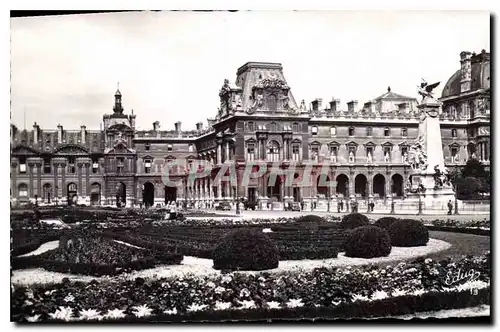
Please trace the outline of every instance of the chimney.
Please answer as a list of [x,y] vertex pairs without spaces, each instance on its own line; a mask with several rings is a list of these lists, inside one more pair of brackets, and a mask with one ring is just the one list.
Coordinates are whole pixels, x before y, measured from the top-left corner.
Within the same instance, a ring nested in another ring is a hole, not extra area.
[[329,102],[330,106],[330,111],[333,112],[339,111],[340,100],[332,98],[332,101]]
[[470,90],[471,88],[471,56],[472,56],[471,52],[466,51],[462,51],[460,54],[461,71],[460,92],[462,93]]
[[348,112],[355,112],[357,107],[358,102],[357,100],[353,100],[347,103],[348,108]]
[[196,122],[196,129],[198,132],[202,131],[203,127],[203,123],[202,122],[198,122],[197,124]]
[[159,122],[160,121],[155,121],[153,124],[153,129],[156,133],[158,131],[160,127]]
[[63,127],[59,124],[57,125],[58,139],[58,143],[61,144],[63,140]]
[[317,99],[313,100],[311,104],[312,104],[312,110],[315,111],[321,110],[322,103],[322,99],[320,98],[315,98]]
[[81,144],[85,144],[86,138],[86,127],[85,125],[81,125]]
[[39,124],[38,126],[36,122],[34,122],[33,127],[33,132],[34,144],[38,144],[39,138]]
[[207,121],[209,129],[210,128],[215,124],[216,120],[214,119],[209,119],[208,117]]
[[181,122],[179,121],[175,123],[175,130],[176,132],[180,137],[181,133]]
[[132,129],[136,129],[135,128],[136,115],[133,113],[133,109],[132,108],[131,113],[129,116],[130,125]]

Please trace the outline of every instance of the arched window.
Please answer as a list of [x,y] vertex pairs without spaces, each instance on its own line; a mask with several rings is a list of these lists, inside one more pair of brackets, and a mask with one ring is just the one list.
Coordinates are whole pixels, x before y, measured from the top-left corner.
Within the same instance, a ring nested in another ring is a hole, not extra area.
[[24,183],[20,183],[18,187],[18,196],[21,197],[27,197],[28,195],[28,186]]
[[354,136],[355,132],[355,128],[353,127],[349,127],[348,132],[349,136]]
[[372,127],[367,127],[366,130],[366,135],[368,136],[372,136]]
[[331,127],[330,129],[330,133],[331,137],[337,136],[336,135],[336,127]]
[[270,161],[279,161],[280,159],[280,147],[277,141],[271,141],[270,143],[269,141],[267,152],[267,160]]

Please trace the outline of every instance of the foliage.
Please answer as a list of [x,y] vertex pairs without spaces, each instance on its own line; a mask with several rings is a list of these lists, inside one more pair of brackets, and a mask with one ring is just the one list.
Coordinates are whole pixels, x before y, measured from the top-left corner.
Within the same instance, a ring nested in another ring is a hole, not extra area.
[[426,245],[429,240],[429,234],[427,228],[423,225],[421,221],[416,220],[412,219],[401,219],[396,221],[388,228],[388,232],[390,236],[392,246],[403,247],[422,246]]
[[274,242],[265,234],[261,232],[253,230],[239,230],[229,235],[217,246],[212,255],[215,269],[234,270],[261,270],[272,269],[278,267],[279,259],[279,252]]
[[365,215],[358,213],[352,213],[344,216],[343,217],[341,221],[341,228],[342,228],[346,230],[368,225],[369,223],[369,219]]
[[398,220],[398,218],[390,217],[382,217],[377,220],[374,225],[378,227],[380,227],[387,230],[392,224],[393,223]]
[[[255,273],[234,273],[206,276],[185,275],[166,278],[102,278],[88,282],[65,280],[58,283],[26,286],[13,285],[11,295],[11,321],[25,322],[36,317],[42,322],[55,318],[61,320],[78,320],[91,318],[107,320],[113,317],[125,320],[156,318],[171,320],[202,319],[208,320],[213,317],[234,318],[300,317],[309,313],[342,317],[361,317],[375,315],[400,314],[463,307],[487,303],[490,297],[491,263],[489,254],[477,257],[463,257],[436,262],[430,259],[423,259],[384,266],[369,265],[337,268],[327,267],[318,268],[308,271],[291,271],[285,274]],[[449,271],[471,271],[477,272],[477,277],[469,276],[463,280],[446,282]],[[471,296],[470,289],[478,289],[478,295]],[[59,312],[68,315],[53,315]]]
[[391,240],[388,233],[385,229],[379,227],[368,225],[370,226],[362,226],[355,229],[350,233],[350,237],[345,245],[345,255],[348,257],[370,258],[379,257],[384,257],[389,255],[391,251]]

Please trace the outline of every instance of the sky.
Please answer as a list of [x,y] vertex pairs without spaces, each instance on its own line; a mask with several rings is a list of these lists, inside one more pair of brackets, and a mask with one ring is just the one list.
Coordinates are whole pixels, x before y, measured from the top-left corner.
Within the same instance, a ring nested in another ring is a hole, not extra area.
[[460,66],[458,53],[465,50],[478,53],[483,49],[490,52],[490,15],[484,11],[422,11],[418,12],[322,11],[164,12],[135,12],[15,18],[11,19],[11,122],[21,128],[31,129],[35,121],[44,129],[55,129],[59,123],[66,129],[79,129],[81,124],[90,129],[99,129],[103,114],[111,114],[118,81],[126,115],[135,110],[137,129],[152,129],[152,123],[158,119],[162,130],[172,130],[176,121],[182,121],[182,130],[194,129],[196,123],[216,116],[219,105],[218,92],[225,78],[235,82],[237,69],[248,61],[282,62],[284,75],[298,104],[303,98],[308,105],[314,98],[322,98],[324,107],[332,98],[340,99],[342,109],[349,100],[359,100],[359,105],[386,92],[389,85],[395,93],[417,97],[416,87],[424,77],[429,83],[442,81],[435,91],[438,96],[446,82]]

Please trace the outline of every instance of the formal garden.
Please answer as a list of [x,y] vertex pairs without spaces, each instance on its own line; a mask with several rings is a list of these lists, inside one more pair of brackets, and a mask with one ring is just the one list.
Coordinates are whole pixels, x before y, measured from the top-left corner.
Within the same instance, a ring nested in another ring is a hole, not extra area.
[[[491,256],[489,250],[490,220],[463,222],[436,220],[424,223],[417,219],[388,217],[372,220],[362,214],[347,214],[340,218],[306,215],[296,218],[243,219],[231,218],[217,218],[215,214],[193,213],[176,220],[165,220],[163,211],[102,208],[49,208],[37,211],[11,211],[11,320],[18,322],[155,322],[248,320],[374,317],[383,317],[449,309],[467,308],[490,304]],[[38,223],[39,218],[60,218],[70,227],[62,228]]]

